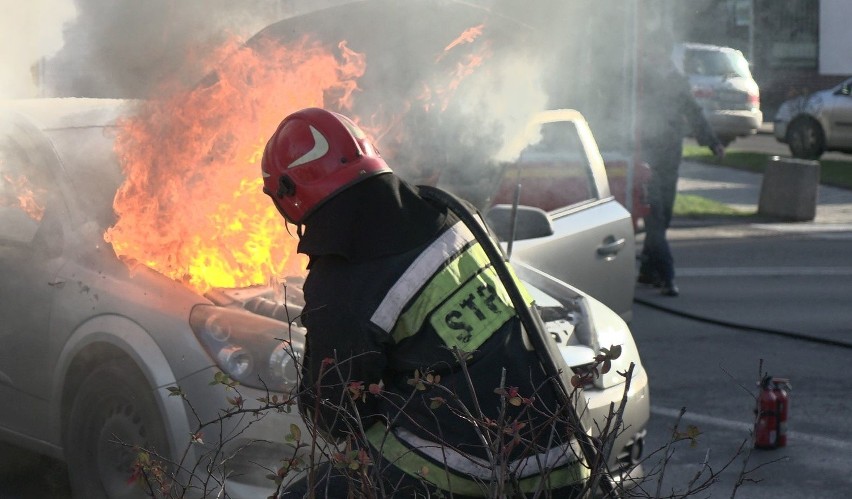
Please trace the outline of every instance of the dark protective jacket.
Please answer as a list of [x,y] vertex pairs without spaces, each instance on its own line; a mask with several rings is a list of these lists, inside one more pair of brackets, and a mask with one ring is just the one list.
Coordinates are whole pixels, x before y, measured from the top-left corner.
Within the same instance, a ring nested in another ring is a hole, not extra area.
[[[416,190],[391,173],[368,179],[332,198],[307,219],[298,250],[310,256],[309,273],[304,285],[305,309],[302,319],[308,331],[300,407],[304,417],[335,438],[363,436],[390,461],[410,475],[420,475],[425,466],[433,470],[425,478],[439,488],[466,495],[481,496],[492,472],[482,434],[501,442],[494,451],[505,451],[509,468],[525,490],[534,490],[540,479],[540,466],[559,470],[548,476],[553,487],[580,481],[586,468],[579,463],[576,450],[565,437],[566,424],[548,425],[559,400],[524,335],[510,299],[479,245],[455,215],[421,198]],[[518,393],[520,404],[506,403],[495,390],[502,386]],[[471,420],[498,422],[503,409],[504,422],[487,429],[477,428]],[[417,383],[418,378],[439,380],[440,388]],[[460,352],[470,353],[464,370],[456,358]],[[500,424],[513,428],[515,433],[493,432]],[[382,386],[381,393],[371,393],[371,386]]]
[[681,149],[684,136],[691,133],[700,145],[711,147],[720,143],[694,97],[687,77],[680,73],[669,59],[665,59],[664,64],[644,65],[639,75],[639,92],[638,105],[640,149],[643,155],[652,155],[659,149]]
[[652,174],[647,187],[650,212],[645,218],[646,234],[642,248],[640,273],[670,284],[675,276],[674,262],[666,236],[666,232],[671,223],[683,150],[683,138],[689,130],[699,144],[713,148],[720,143],[699,105],[694,98],[687,78],[677,70],[669,58],[665,57],[657,64],[645,64],[640,75],[639,120],[639,151],[642,159],[650,165]]

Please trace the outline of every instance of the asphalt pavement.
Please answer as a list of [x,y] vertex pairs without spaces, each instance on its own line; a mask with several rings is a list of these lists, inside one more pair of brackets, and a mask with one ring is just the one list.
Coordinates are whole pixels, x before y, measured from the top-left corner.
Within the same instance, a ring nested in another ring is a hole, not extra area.
[[[848,257],[852,236],[852,191],[819,185],[814,220],[790,222],[757,215],[763,176],[718,165],[687,162],[682,165],[677,192],[702,196],[744,212],[745,216],[695,219],[676,216],[668,236],[673,251],[680,297],[666,297],[653,287],[637,285],[632,328],[651,382],[651,414],[646,449],[655,450],[665,446],[681,406],[687,410],[681,425],[696,424],[702,434],[695,448],[683,448],[666,464],[665,485],[681,488],[692,479],[706,455],[714,469],[720,469],[753,429],[753,395],[759,370],[793,381],[789,443],[785,448],[751,454],[748,468],[755,471],[736,496],[752,499],[786,499],[850,497],[852,486],[848,471],[852,465],[852,432],[848,420],[852,405],[846,372],[852,340],[852,258]],[[713,489],[696,497],[730,497],[740,470],[739,459],[716,483]],[[649,468],[661,458],[656,454],[649,456]],[[643,239],[637,236],[637,255]],[[651,478],[664,482],[661,475]]]
[[[763,175],[712,164],[685,162],[681,166],[678,193],[697,195],[728,205],[749,216],[740,217],[698,218],[675,217],[668,233],[675,261],[676,281],[682,293],[677,297],[661,296],[656,289],[637,285],[636,300],[641,303],[729,325],[768,330],[793,336],[801,335],[852,347],[852,260],[848,259],[848,246],[852,238],[852,191],[823,185],[818,186],[814,219],[809,221],[791,222],[758,215]],[[728,240],[728,244],[718,244],[718,251],[710,249],[719,240]],[[637,238],[637,255],[643,239],[641,233]]]

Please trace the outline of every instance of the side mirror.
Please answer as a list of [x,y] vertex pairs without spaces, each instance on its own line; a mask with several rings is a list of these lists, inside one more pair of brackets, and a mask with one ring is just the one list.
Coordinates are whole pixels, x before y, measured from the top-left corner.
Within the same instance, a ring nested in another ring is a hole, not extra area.
[[[538,208],[527,206],[517,206],[514,240],[522,240],[548,236],[554,233],[549,216],[546,212]],[[512,235],[512,205],[506,204],[498,204],[488,210],[485,217],[487,222],[500,241],[509,241]]]
[[843,95],[848,96],[852,95],[852,83],[844,83],[836,93],[838,95]]

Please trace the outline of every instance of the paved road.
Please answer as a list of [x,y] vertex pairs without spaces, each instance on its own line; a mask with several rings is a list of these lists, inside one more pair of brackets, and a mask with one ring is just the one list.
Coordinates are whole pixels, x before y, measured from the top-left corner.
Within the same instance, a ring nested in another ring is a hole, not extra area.
[[[646,448],[647,459],[646,468],[656,470],[663,461],[663,452],[682,408],[687,409],[678,429],[683,432],[689,424],[701,431],[694,448],[684,441],[674,446],[663,479],[664,497],[674,490],[682,494],[709,454],[709,462],[718,478],[709,490],[689,497],[730,497],[741,471],[752,470],[746,477],[757,482],[744,483],[735,497],[754,499],[795,499],[848,497],[852,487],[852,431],[847,423],[851,408],[849,379],[844,376],[850,353],[827,346],[748,332],[695,321],[637,304],[632,328],[651,382],[652,414]],[[753,427],[756,386],[761,358],[764,371],[792,379],[789,445],[777,450],[753,450],[750,445],[750,433]],[[659,478],[657,473],[644,487],[654,493]],[[700,481],[710,477],[706,469]]]
[[[676,262],[681,297],[661,297],[656,289],[638,288],[632,329],[650,377],[652,412],[647,449],[657,451],[665,445],[682,406],[687,410],[680,426],[695,424],[702,433],[695,447],[679,445],[667,465],[662,492],[683,491],[709,453],[709,461],[716,471],[736,457],[709,490],[695,497],[730,497],[741,469],[755,470],[748,476],[760,483],[746,482],[737,492],[737,497],[785,499],[849,497],[852,493],[852,427],[847,423],[852,410],[852,383],[846,373],[852,351],[852,260],[847,256],[852,236],[852,192],[820,186],[816,219],[808,222],[787,223],[753,218],[739,222],[677,219],[669,234]],[[746,441],[746,451],[753,423],[754,398],[761,360],[764,372],[792,379],[789,446],[779,450],[750,452],[746,465],[737,448]],[[701,195],[752,213],[756,211],[762,176],[716,166],[686,163],[682,168],[679,191]],[[660,454],[649,457],[650,466],[661,462]],[[656,491],[656,482],[650,482],[645,490]]]
[[[728,146],[728,150],[735,151],[743,151],[760,152],[782,156],[790,156],[789,147],[785,144],[778,142],[772,134],[772,128],[771,124],[765,124],[760,133],[756,134],[752,136],[739,138]],[[828,152],[823,155],[821,159],[845,161],[852,161],[852,154],[847,154],[836,152]],[[695,144],[694,140],[687,139],[687,143],[691,144]]]
[[657,306],[672,308],[683,314],[722,324],[760,330],[765,329],[792,337],[821,339],[828,344],[847,345],[852,349],[852,259],[848,258],[852,232],[818,232],[792,233],[762,229],[742,237],[726,237],[705,233],[707,237],[693,238],[679,237],[672,242],[677,268],[678,283],[684,295],[673,301],[640,289],[636,297]]

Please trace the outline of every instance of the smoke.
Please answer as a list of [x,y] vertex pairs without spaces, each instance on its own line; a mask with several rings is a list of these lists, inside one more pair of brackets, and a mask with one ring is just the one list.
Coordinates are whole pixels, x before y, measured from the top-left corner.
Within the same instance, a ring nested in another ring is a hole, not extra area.
[[210,47],[230,36],[246,38],[262,27],[290,13],[279,0],[244,0],[237,2],[226,0],[75,0],[78,13],[76,20],[65,28],[65,45],[47,63],[44,82],[44,93],[58,96],[129,98],[147,98],[158,82],[178,76],[187,81],[200,78],[202,69],[196,65]]
[[[632,63],[631,6],[648,3],[619,0],[539,0],[531,3],[512,0],[324,0],[308,1],[286,0],[75,0],[77,15],[50,24],[38,14],[38,25],[53,26],[53,36],[39,35],[53,50],[43,50],[42,95],[129,98],[151,98],[160,90],[163,81],[178,80],[189,86],[204,78],[206,69],[199,63],[229,36],[247,40],[260,29],[283,19],[279,27],[266,30],[285,43],[311,33],[333,50],[345,39],[349,48],[367,56],[367,72],[358,82],[354,108],[339,111],[356,114],[369,130],[381,129],[380,145],[401,169],[416,164],[423,179],[434,169],[487,160],[509,159],[514,152],[505,148],[508,139],[519,133],[532,113],[548,108],[571,107],[584,113],[603,149],[630,149],[625,132],[630,110],[630,82]],[[467,29],[481,26],[481,33],[450,45]],[[423,101],[424,86],[433,94]],[[391,116],[405,111],[402,122]]]
[[369,130],[381,130],[379,145],[398,171],[409,173],[413,181],[424,181],[440,169],[510,159],[515,153],[504,146],[522,131],[530,115],[546,108],[573,107],[584,113],[601,141],[617,143],[626,114],[625,3],[621,0],[580,1],[544,0],[522,4],[514,0],[366,0],[362,1],[224,0],[76,0],[77,18],[65,27],[65,46],[46,62],[42,89],[46,95],[127,98],[150,98],[162,91],[162,81],[181,82],[188,87],[204,78],[206,69],[200,63],[228,37],[249,38],[264,27],[283,19],[279,26],[266,31],[284,44],[310,34],[334,51],[341,41],[367,58],[367,73],[359,79],[354,108],[337,110],[356,115]]
[[52,56],[63,46],[63,28],[76,18],[77,11],[72,0],[0,0],[0,11],[4,12],[0,20],[0,36],[3,40],[0,44],[0,58],[4,62],[0,74],[0,98],[23,98],[39,96],[42,63],[44,58]]

